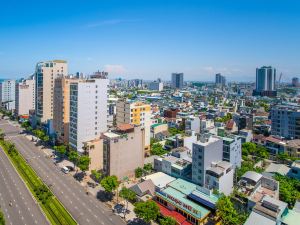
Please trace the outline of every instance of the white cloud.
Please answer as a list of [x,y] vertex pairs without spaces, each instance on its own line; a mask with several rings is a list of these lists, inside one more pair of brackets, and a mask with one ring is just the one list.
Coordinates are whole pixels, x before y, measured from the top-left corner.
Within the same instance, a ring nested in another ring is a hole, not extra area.
[[126,73],[127,69],[122,65],[115,64],[113,65],[114,64],[109,64],[104,66],[104,70],[112,74],[115,74],[120,75]]
[[213,74],[218,73],[223,73],[225,75],[231,75],[235,73],[242,72],[240,69],[236,68],[230,68],[224,67],[220,68],[216,68],[212,66],[204,66],[206,67],[202,67],[201,70],[207,73]]

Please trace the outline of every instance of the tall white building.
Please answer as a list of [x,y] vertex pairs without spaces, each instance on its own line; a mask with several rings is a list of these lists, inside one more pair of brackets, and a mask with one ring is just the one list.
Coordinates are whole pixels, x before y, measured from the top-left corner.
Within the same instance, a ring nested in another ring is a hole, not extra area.
[[107,72],[98,72],[89,79],[80,81],[75,83],[70,82],[70,114],[69,137],[69,144],[75,149],[81,153],[84,152],[83,147],[83,142],[85,142],[99,138],[101,133],[107,131],[107,125],[108,109],[107,105],[108,97],[108,91],[109,81],[107,78]]
[[16,111],[17,115],[29,115],[29,111],[35,109],[35,80],[33,79],[27,79],[29,80],[24,80],[20,83],[16,84]]
[[163,81],[162,83],[160,79],[159,79],[156,81],[150,82],[149,85],[148,89],[151,90],[158,91],[162,91],[163,89]]
[[50,119],[53,119],[53,102],[54,84],[54,80],[58,77],[68,76],[68,66],[66,61],[62,60],[52,60],[54,61],[39,62],[36,66],[35,77],[36,85],[35,89],[36,103],[36,115],[38,119],[42,122],[46,122]]
[[223,160],[229,162],[233,165],[234,168],[239,167],[241,167],[242,155],[241,138],[236,136],[234,137],[222,137],[223,141]]
[[193,182],[201,186],[205,186],[205,179],[206,169],[211,166],[212,163],[222,161],[223,151],[223,140],[215,137],[209,137],[201,136],[199,141],[195,143],[193,143],[192,156],[192,178]]
[[11,111],[15,110],[15,88],[16,84],[15,80],[5,80],[0,83],[0,88],[1,106],[5,109]]

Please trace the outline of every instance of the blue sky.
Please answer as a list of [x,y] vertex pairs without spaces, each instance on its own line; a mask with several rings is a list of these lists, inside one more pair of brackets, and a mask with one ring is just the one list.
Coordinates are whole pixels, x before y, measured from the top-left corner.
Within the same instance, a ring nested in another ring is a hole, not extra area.
[[23,1],[9,0],[1,3],[0,12],[0,77],[11,78],[25,77],[33,72],[36,62],[51,59],[66,59],[69,63],[69,72],[73,74],[77,71],[88,73],[98,70],[106,70],[110,72],[110,77],[139,78],[149,80],[158,78],[169,79],[172,72],[185,72],[185,80],[213,80],[215,72],[220,72],[227,76],[229,80],[250,81],[255,79],[255,67],[265,65],[271,65],[284,74],[283,80],[289,81],[292,77],[300,74],[300,1],[294,0],[159,0],[81,0]]

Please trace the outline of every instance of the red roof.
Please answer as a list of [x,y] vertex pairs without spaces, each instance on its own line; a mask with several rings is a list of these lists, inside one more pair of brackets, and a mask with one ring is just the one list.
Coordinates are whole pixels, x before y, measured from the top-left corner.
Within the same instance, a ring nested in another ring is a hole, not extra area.
[[179,213],[178,212],[169,210],[169,209],[162,205],[156,202],[156,203],[159,207],[160,209],[160,213],[164,216],[168,216],[173,218],[179,223],[177,224],[184,225],[192,225],[191,223],[187,222],[185,217]]

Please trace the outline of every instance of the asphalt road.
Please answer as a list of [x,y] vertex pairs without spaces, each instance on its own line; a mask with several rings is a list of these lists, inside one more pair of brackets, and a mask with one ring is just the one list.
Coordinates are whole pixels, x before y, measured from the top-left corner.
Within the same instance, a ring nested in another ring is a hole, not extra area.
[[51,189],[54,193],[79,224],[86,225],[121,225],[125,224],[124,222],[101,202],[94,197],[86,194],[83,187],[69,174],[63,174],[58,167],[54,165],[52,159],[46,158],[46,154],[37,147],[36,147],[34,143],[29,140],[23,135],[19,135],[20,128],[13,126],[5,120],[0,120],[0,127],[5,133],[7,138],[11,139],[14,143],[19,151],[41,178]]
[[[40,225],[44,225],[49,224],[46,219],[44,215],[38,205],[34,200],[29,191],[13,167],[9,160],[1,148],[0,151],[0,205],[5,217],[7,225],[33,225],[35,224]],[[13,204],[10,206],[10,202]]]

